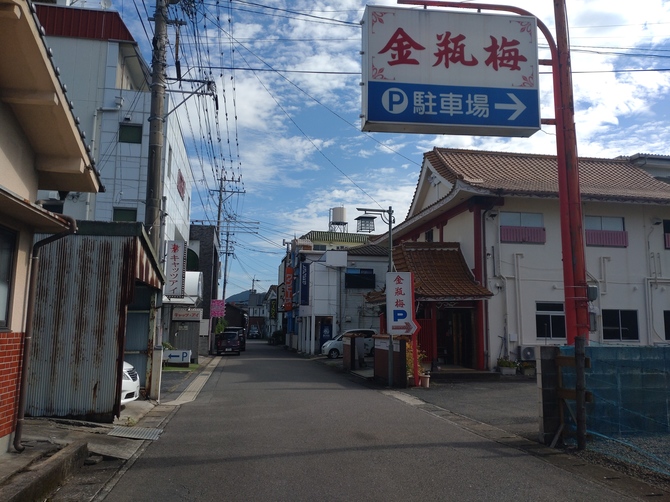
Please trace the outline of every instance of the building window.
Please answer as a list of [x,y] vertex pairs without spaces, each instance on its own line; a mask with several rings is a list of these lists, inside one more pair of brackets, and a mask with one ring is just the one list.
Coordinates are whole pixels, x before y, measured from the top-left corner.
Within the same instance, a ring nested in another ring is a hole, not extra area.
[[433,237],[433,229],[430,230],[425,232],[425,242],[429,242],[430,243],[434,242]]
[[327,249],[326,245],[324,244],[315,244],[312,248],[316,251],[326,251]]
[[113,208],[113,222],[137,222],[137,209],[133,208]]
[[664,320],[665,340],[666,340],[670,341],[670,311],[664,311]]
[[585,244],[590,246],[613,247],[628,247],[628,237],[624,227],[624,219],[620,217],[590,216],[585,216],[584,220],[585,236]]
[[134,124],[120,123],[119,126],[119,142],[123,143],[127,143],[142,144],[142,125],[138,124]]
[[500,241],[506,243],[527,243],[544,244],[546,241],[546,231],[543,224],[543,215],[539,213],[507,212],[500,212]]
[[637,311],[633,310],[602,310],[603,340],[618,340],[622,341],[629,340],[639,340]]
[[670,220],[663,220],[664,240],[665,245],[665,249],[670,249]]
[[0,329],[8,328],[9,324],[10,297],[11,297],[14,264],[14,260],[16,245],[16,233],[4,228],[0,227]]
[[373,269],[367,269],[347,268],[345,274],[345,289],[375,289],[375,275]]
[[566,339],[566,327],[564,307],[563,303],[558,303],[538,302],[536,305],[536,337],[548,339]]

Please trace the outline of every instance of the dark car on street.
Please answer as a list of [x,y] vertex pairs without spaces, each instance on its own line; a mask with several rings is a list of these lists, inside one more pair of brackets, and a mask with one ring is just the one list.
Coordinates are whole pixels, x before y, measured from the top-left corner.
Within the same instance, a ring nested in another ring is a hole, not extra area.
[[241,352],[240,337],[238,331],[226,331],[215,335],[215,346],[216,354],[219,355],[226,353],[234,353],[239,356]]

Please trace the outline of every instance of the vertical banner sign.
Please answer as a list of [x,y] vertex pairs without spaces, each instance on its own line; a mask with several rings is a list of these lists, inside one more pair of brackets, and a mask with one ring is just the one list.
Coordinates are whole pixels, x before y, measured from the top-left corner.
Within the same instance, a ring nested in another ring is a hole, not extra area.
[[526,16],[455,12],[368,5],[365,10],[363,21],[363,55],[362,130],[367,131],[528,137],[540,130],[539,79],[537,44],[537,22],[535,17]]
[[225,300],[221,299],[212,299],[210,307],[210,318],[220,318],[225,317]]
[[415,304],[414,299],[414,289],[413,274],[410,272],[394,272],[386,274],[386,306],[387,330],[390,335],[411,335],[417,331],[418,327],[414,315]]
[[274,299],[270,301],[270,310],[269,315],[270,319],[277,319],[277,307],[278,307],[277,303],[278,303],[276,299]]
[[310,264],[302,262],[300,266],[300,305],[309,305],[309,291],[310,269]]
[[166,274],[165,295],[169,298],[183,298],[184,294],[186,253],[186,245],[185,241],[168,241],[167,246]]
[[292,311],[293,293],[293,286],[294,270],[292,267],[288,266],[285,271],[285,276],[284,285],[285,289],[284,294],[284,311]]

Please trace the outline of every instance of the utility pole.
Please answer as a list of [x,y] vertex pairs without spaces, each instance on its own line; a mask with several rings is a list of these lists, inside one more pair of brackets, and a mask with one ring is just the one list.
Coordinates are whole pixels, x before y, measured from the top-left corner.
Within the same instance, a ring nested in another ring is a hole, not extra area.
[[[245,190],[228,190],[224,187],[226,182],[239,182],[239,178],[238,180],[231,179],[229,180],[222,174],[219,180],[217,217],[217,239],[220,239],[221,233],[221,228],[223,217],[223,205],[226,200],[235,193],[245,193]],[[227,274],[229,250],[230,230],[230,222],[226,219],[226,228],[225,251],[223,275],[222,298],[225,301],[226,296]],[[224,198],[224,193],[230,193],[230,196]]]
[[166,56],[167,34],[167,5],[166,0],[156,0],[156,8],[154,18],[155,25],[153,41],[152,62],[151,101],[148,161],[145,219],[145,225],[148,230],[150,241],[161,262],[162,262],[162,253],[160,237],[162,190],[162,164],[164,125],[164,109],[166,85]]

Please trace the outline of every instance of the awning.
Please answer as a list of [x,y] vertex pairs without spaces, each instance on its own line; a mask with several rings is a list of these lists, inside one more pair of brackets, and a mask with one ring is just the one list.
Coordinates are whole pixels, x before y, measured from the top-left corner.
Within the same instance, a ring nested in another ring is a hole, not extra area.
[[18,221],[32,228],[38,233],[59,233],[64,231],[69,228],[69,221],[27,200],[20,197],[9,190],[0,186],[0,217],[7,217],[7,221]]
[[[459,243],[428,243],[406,242],[393,248],[393,259],[396,270],[400,272],[413,272],[415,284],[415,301],[459,301],[484,299],[494,296],[489,290],[476,281],[461,252]],[[385,303],[385,292],[374,291],[366,295],[366,302],[379,305]]]
[[393,248],[393,258],[395,267],[398,271],[413,272],[415,281],[415,300],[432,301],[445,301],[482,299],[494,296],[489,290],[476,281],[461,252],[459,243],[428,243],[406,242]]

